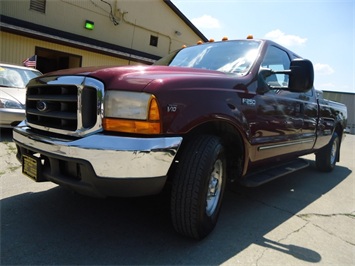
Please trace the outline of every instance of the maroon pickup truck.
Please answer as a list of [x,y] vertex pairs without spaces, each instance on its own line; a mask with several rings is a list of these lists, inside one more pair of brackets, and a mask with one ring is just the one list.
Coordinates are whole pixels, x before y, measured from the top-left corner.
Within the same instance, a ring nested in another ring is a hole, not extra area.
[[298,157],[315,152],[316,167],[323,171],[332,171],[339,158],[339,152],[347,117],[347,111],[344,105],[322,99],[322,94],[313,88],[313,64],[281,46],[269,40],[243,39],[239,40],[206,43],[181,49],[161,59],[151,66],[93,67],[57,71],[33,79],[28,83],[26,101],[26,120],[14,129],[13,137],[18,149],[17,157],[22,164],[23,173],[38,182],[50,181],[84,194],[104,197],[113,196],[128,197],[158,194],[165,188],[170,194],[172,223],[177,232],[199,240],[212,231],[217,221],[225,188],[232,182],[248,186],[257,186],[289,173],[308,166],[308,162]]

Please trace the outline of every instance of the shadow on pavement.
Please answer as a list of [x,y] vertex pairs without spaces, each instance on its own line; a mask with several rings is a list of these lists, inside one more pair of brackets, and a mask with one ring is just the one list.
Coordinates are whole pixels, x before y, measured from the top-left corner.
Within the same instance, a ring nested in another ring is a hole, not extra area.
[[12,142],[12,129],[6,128],[0,128],[0,142]]
[[228,191],[225,196],[224,204],[218,225],[209,237],[199,242],[181,237],[174,232],[170,220],[168,201],[164,196],[130,199],[98,199],[81,196],[58,187],[43,192],[23,194],[1,200],[1,265],[14,264],[39,265],[45,264],[58,265],[115,265],[124,264],[135,265],[139,264],[152,265],[218,265],[228,260],[252,244],[270,248],[290,255],[307,262],[318,262],[322,259],[317,251],[298,246],[281,244],[264,236],[343,181],[352,172],[346,167],[337,167],[332,174],[319,173],[312,166],[255,189],[238,188],[235,192]]

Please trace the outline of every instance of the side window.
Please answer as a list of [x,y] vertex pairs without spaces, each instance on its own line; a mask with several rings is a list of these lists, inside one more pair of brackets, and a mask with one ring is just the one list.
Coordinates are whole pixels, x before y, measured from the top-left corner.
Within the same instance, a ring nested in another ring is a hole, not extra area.
[[[273,70],[288,70],[290,67],[290,59],[288,55],[285,51],[278,48],[274,46],[270,46],[267,51],[265,55],[264,59],[261,65],[262,68],[269,68]],[[267,84],[271,86],[288,86],[288,75],[282,74],[276,74],[269,76],[266,80]]]
[[304,94],[307,96],[310,97],[314,96],[313,95],[313,90],[312,89],[310,90]]

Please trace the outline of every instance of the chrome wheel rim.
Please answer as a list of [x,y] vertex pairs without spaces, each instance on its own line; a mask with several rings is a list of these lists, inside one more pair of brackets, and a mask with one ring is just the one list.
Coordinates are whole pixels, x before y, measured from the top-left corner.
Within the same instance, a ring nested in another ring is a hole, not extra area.
[[208,187],[206,202],[206,214],[211,217],[214,213],[217,207],[221,193],[222,180],[223,176],[223,163],[222,161],[218,159],[215,163],[211,174],[209,182]]
[[330,163],[333,164],[335,163],[337,154],[338,144],[338,139],[336,138],[333,142],[331,150],[330,159],[331,160]]

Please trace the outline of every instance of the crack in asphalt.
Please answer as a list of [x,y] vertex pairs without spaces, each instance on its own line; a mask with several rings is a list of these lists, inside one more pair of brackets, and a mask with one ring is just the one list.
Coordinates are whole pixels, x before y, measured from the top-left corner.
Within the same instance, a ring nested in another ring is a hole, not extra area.
[[355,243],[353,243],[327,230],[319,225],[318,225],[307,219],[309,219],[313,216],[320,217],[324,217],[329,218],[339,216],[343,216],[348,217],[352,219],[355,219],[355,213],[354,215],[352,211],[351,213],[341,213],[329,214],[325,214],[311,213],[295,215],[298,217],[306,221],[308,221],[313,225],[318,228],[330,235],[335,237],[353,246],[355,246]]
[[350,218],[354,218],[355,220],[355,214],[351,213],[342,213],[326,214],[311,213],[307,213],[305,214],[301,214],[295,215],[298,217],[304,219],[306,219],[312,216],[323,217],[329,217],[342,216],[346,216]]
[[[346,213],[324,214],[313,213],[303,214],[297,214],[293,212],[286,209],[281,208],[277,206],[269,204],[261,200],[256,199],[252,197],[247,197],[248,199],[259,203],[277,210],[290,214],[299,218],[306,222],[305,224],[295,230],[294,230],[288,234],[284,237],[274,242],[283,245],[282,242],[283,241],[287,240],[291,235],[299,233],[301,231],[310,224],[320,229],[330,235],[339,239],[344,242],[353,246],[355,246],[355,243],[350,242],[345,239],[344,239],[339,236],[327,231],[327,230],[309,220],[312,216],[323,217],[330,217],[328,218],[339,216],[344,216],[348,217],[352,219],[355,219],[355,211],[350,213]],[[256,260],[256,265],[260,265],[259,264],[265,255],[266,251],[268,251],[273,246],[267,247],[266,245],[266,247],[262,252],[260,256]],[[288,254],[292,255],[291,252]]]
[[[310,223],[310,221],[306,221],[304,220],[306,223],[298,228],[299,229],[294,230],[286,235],[286,236],[280,239],[275,241],[267,240],[265,241],[266,245],[268,245],[271,247],[266,247],[262,252],[262,253],[256,261],[256,265],[259,265],[259,263],[262,259],[267,251],[270,249],[272,249],[280,251],[284,249],[283,253],[284,252],[292,256],[297,257],[295,253],[297,252],[297,248],[299,250],[307,250],[300,247],[296,248],[294,248],[298,246],[283,244],[282,242],[288,239],[291,235],[299,233],[302,230]],[[298,254],[298,257],[303,256],[305,256],[302,254]]]
[[[286,209],[281,208],[277,206],[269,204],[261,200],[256,199],[252,197],[249,197],[247,196],[248,199],[259,203],[272,208],[288,214],[290,214],[293,216],[297,216],[297,214]],[[302,225],[302,226],[291,232],[284,237],[276,241],[271,241],[276,243],[274,243],[274,245],[277,243],[281,245],[281,246],[285,246],[280,242],[287,240],[291,235],[298,233],[306,227],[310,222],[300,217],[306,223]],[[269,244],[271,246],[269,247],[266,246],[266,247],[262,252],[260,256],[256,260],[256,265],[259,265],[265,254],[269,249],[273,247],[273,246]]]

